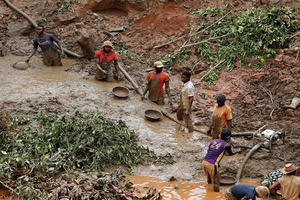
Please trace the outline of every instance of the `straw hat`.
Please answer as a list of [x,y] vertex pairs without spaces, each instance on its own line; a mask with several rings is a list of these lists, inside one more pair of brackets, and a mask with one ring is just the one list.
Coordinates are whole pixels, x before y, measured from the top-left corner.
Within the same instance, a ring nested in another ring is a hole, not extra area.
[[113,46],[112,42],[108,41],[105,41],[102,46],[102,48],[106,46],[108,46],[112,48],[113,50]]
[[160,68],[164,67],[164,66],[161,61],[157,61],[154,63],[154,67]]
[[259,186],[255,188],[256,192],[258,195],[258,197],[263,198],[268,194],[269,194],[269,189],[265,186]]
[[285,165],[283,169],[282,168],[282,173],[285,174],[287,174],[293,172],[299,168],[297,167],[292,163],[288,163],[286,164]]

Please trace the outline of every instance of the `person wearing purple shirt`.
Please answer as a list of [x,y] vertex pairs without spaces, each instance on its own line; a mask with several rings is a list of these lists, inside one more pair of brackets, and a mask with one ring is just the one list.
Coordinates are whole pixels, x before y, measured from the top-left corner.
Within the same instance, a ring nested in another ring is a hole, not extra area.
[[229,143],[227,142],[230,140],[231,136],[231,131],[228,129],[223,129],[221,133],[221,139],[217,139],[213,140],[210,144],[206,155],[203,160],[202,165],[202,167],[204,171],[207,178],[207,182],[209,183],[213,183],[214,185],[214,190],[215,192],[219,192],[219,183],[220,185],[219,176],[219,164],[221,160],[227,151],[230,156],[236,154],[231,151],[231,147]]
[[[34,38],[33,42],[33,46],[34,46],[32,51],[28,58],[26,60],[27,63],[36,52],[39,45],[43,53],[43,61],[44,65],[49,66],[60,66],[62,65],[61,60],[61,56],[63,53],[63,49],[58,39],[54,36],[52,34],[44,33],[44,28],[41,24],[36,27],[36,33],[39,35]],[[59,53],[54,43],[55,42],[60,47],[61,51],[61,53]]]

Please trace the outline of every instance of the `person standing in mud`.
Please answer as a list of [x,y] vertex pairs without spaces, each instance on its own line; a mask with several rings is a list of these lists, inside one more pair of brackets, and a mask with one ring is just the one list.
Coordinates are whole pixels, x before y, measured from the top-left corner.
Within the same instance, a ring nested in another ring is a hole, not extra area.
[[114,80],[114,76],[113,65],[116,71],[116,78],[118,81],[120,76],[119,74],[118,59],[118,55],[114,52],[112,51],[113,47],[112,43],[109,41],[105,41],[102,46],[102,50],[97,51],[95,55],[97,70],[95,75],[95,79],[100,80],[104,80],[108,82],[113,82]]
[[[56,37],[51,34],[49,34],[44,32],[44,28],[41,24],[36,27],[36,33],[38,34],[33,41],[33,46],[34,46],[32,51],[28,58],[24,61],[29,62],[32,56],[36,53],[38,46],[40,47],[43,53],[43,61],[44,65],[49,66],[62,66],[61,57],[62,54],[63,56],[63,49],[60,42]],[[61,50],[61,52],[58,51],[54,43],[55,41]]]
[[163,105],[165,96],[164,95],[163,85],[165,85],[165,89],[169,99],[169,102],[171,106],[173,105],[170,94],[170,90],[169,83],[170,79],[169,75],[165,72],[163,70],[164,65],[163,65],[161,61],[155,61],[154,66],[155,70],[150,72],[149,73],[145,79],[149,82],[148,83],[141,99],[144,100],[146,94],[149,90],[149,93],[148,98],[153,102],[158,104],[159,105]]
[[231,137],[231,131],[228,129],[223,129],[221,135],[221,139],[217,139],[213,140],[210,144],[206,155],[204,158],[202,163],[202,167],[204,171],[207,178],[207,182],[209,183],[213,183],[214,185],[214,190],[215,192],[219,192],[219,187],[220,183],[219,176],[219,164],[227,151],[230,156],[235,155],[235,153],[233,153],[231,149],[231,145],[228,143]]
[[231,122],[232,118],[232,114],[231,109],[227,104],[225,104],[226,99],[225,95],[221,94],[217,96],[217,104],[215,104],[213,111],[212,118],[212,122],[209,130],[208,133],[212,135],[212,139],[218,139],[223,129],[227,129],[231,130],[232,128]]
[[177,119],[180,120],[184,120],[189,132],[193,132],[193,126],[192,113],[191,115],[192,110],[192,106],[194,99],[194,95],[195,91],[193,83],[190,81],[191,75],[191,73],[187,71],[186,71],[182,73],[181,78],[183,85],[182,83],[182,87],[180,95],[180,103],[177,112]]

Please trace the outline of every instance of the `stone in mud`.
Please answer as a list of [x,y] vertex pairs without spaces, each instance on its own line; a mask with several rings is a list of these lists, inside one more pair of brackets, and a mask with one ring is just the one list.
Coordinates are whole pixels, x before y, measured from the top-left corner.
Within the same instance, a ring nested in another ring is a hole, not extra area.
[[292,109],[288,109],[285,111],[285,115],[289,117],[295,117],[295,114],[293,110]]
[[28,63],[23,61],[21,61],[16,63],[12,66],[16,69],[21,70],[25,70],[30,67]]
[[271,155],[271,153],[262,151],[260,152],[255,153],[252,157],[253,158],[257,160],[259,160],[270,159]]
[[30,33],[31,29],[32,28],[30,23],[26,20],[21,20],[23,21],[16,21],[9,23],[7,27],[8,31],[8,34],[11,36],[9,37],[19,36],[26,35],[24,34]]

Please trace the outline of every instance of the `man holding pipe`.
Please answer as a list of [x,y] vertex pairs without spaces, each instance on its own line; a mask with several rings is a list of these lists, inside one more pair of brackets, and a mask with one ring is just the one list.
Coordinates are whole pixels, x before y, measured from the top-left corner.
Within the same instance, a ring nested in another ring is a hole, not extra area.
[[164,95],[163,85],[165,85],[165,89],[169,99],[169,104],[170,102],[171,106],[173,105],[170,94],[170,90],[169,83],[170,79],[169,75],[165,72],[163,70],[164,65],[163,65],[161,61],[155,61],[154,66],[155,70],[150,72],[149,73],[145,79],[149,82],[148,83],[142,97],[142,100],[146,99],[145,98],[146,93],[149,91],[149,93],[148,98],[153,102],[158,104],[159,105],[163,105],[165,96]]

